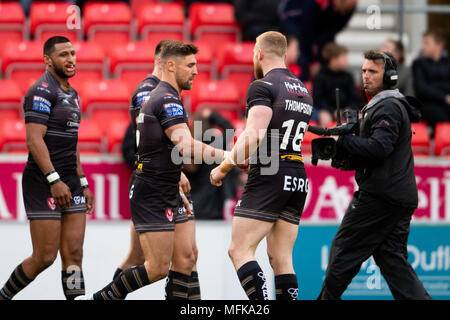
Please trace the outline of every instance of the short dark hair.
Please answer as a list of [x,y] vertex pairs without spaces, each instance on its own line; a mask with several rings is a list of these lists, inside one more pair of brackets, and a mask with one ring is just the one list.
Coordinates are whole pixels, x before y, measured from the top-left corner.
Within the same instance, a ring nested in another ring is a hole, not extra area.
[[398,54],[399,52],[399,61],[396,62],[400,63],[404,63],[405,59],[405,49],[403,44],[402,41],[390,39],[386,40],[394,45],[394,49]]
[[55,44],[62,43],[71,42],[69,39],[63,36],[53,36],[46,41],[43,48],[43,54],[45,55],[49,55],[53,52],[55,48]]
[[180,41],[176,40],[166,40],[165,39],[163,47],[162,45],[160,56],[161,60],[163,60],[173,56],[179,56],[184,57],[190,55],[199,53],[198,52],[198,48],[194,44],[188,43],[184,43]]
[[161,53],[162,49],[166,44],[170,43],[171,40],[161,40],[157,45],[155,48],[155,51],[154,54],[156,58]]
[[389,70],[394,69],[392,70],[397,70],[397,62],[393,56],[390,52],[384,52],[377,50],[369,50],[364,52],[364,57],[365,59],[374,61],[377,60],[383,60],[384,62],[384,66],[385,70]]
[[436,30],[430,29],[424,32],[423,37],[428,36],[432,37],[433,38],[435,42],[442,44],[445,46],[446,44],[446,40],[443,34],[440,30]]
[[344,46],[331,42],[326,44],[323,48],[321,53],[322,55],[323,60],[328,64],[333,58],[338,58],[341,54],[348,53],[348,49]]

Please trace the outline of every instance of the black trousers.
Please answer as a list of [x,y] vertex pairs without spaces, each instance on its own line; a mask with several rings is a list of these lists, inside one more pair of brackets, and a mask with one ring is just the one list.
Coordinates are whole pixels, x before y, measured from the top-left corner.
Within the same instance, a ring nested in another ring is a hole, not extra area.
[[431,299],[416,274],[414,270],[407,260],[407,243],[410,227],[410,222],[414,209],[396,206],[363,192],[356,192],[346,212],[342,222],[332,242],[326,276],[318,299],[339,299],[354,277],[359,271],[362,263],[372,255],[388,285],[392,294],[395,299],[413,299],[418,300]]

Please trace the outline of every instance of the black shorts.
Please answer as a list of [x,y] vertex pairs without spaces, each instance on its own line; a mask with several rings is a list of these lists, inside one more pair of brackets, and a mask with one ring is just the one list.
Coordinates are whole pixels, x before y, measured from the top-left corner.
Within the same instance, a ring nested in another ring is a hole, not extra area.
[[134,173],[131,177],[129,187],[129,193],[131,217],[134,224],[135,229],[137,233],[164,231],[174,231],[176,223],[183,223],[194,219],[194,214],[188,217],[181,198],[178,185],[169,186],[156,183],[136,177]]
[[245,189],[241,197],[236,206],[234,215],[237,216],[271,222],[275,222],[279,219],[298,225],[304,206],[308,190],[308,181],[304,167],[301,165],[295,166],[292,165],[288,166],[280,166],[276,175],[261,175],[261,170],[257,167],[251,168]]
[[77,213],[86,213],[86,202],[80,182],[80,179],[76,171],[68,172],[58,172],[62,181],[69,187],[72,195],[71,205],[68,209],[62,210],[56,207],[54,200],[50,192],[50,187],[44,175],[40,170],[32,169],[26,166],[23,173],[22,180],[22,187],[25,210],[29,220],[60,220],[62,214]]

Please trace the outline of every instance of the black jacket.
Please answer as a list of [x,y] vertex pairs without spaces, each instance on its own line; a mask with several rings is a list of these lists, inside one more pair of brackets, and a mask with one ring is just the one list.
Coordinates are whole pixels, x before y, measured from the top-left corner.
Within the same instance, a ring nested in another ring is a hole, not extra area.
[[447,106],[445,98],[446,95],[450,94],[450,58],[444,57],[437,61],[427,58],[422,57],[415,60],[412,67],[413,72],[414,88],[417,98],[426,106],[430,104],[433,105],[440,105]]
[[260,0],[256,1],[252,0],[234,0],[235,18],[242,28],[242,40],[247,41],[255,41],[255,38],[265,31],[280,31],[280,22],[278,12],[279,0]]
[[357,109],[357,98],[356,89],[353,77],[349,72],[343,71],[332,71],[328,66],[323,66],[315,78],[313,86],[313,98],[315,107],[321,110],[325,109],[329,111],[333,114],[336,109],[336,96],[335,89],[340,88],[340,104],[341,108],[350,107]]
[[360,190],[399,206],[416,208],[418,204],[418,197],[414,171],[414,161],[411,146],[411,121],[416,122],[420,120],[420,112],[408,102],[410,98],[406,99],[398,90],[385,90],[376,95],[362,110],[362,117],[360,121],[360,127],[359,136],[353,135],[346,135],[339,138],[337,145],[338,149],[344,148],[357,163],[355,177]]

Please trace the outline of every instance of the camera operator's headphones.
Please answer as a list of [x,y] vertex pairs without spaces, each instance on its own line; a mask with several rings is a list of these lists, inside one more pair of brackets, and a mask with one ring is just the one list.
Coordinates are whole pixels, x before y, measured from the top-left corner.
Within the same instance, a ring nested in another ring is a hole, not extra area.
[[385,53],[381,51],[380,52],[383,57],[384,63],[383,85],[386,89],[391,89],[395,87],[397,83],[398,79],[398,74],[393,62],[391,58]]

